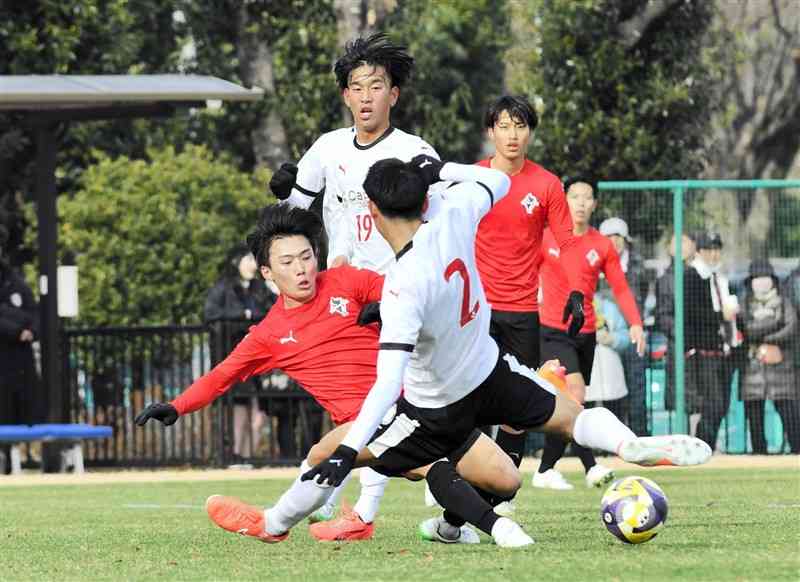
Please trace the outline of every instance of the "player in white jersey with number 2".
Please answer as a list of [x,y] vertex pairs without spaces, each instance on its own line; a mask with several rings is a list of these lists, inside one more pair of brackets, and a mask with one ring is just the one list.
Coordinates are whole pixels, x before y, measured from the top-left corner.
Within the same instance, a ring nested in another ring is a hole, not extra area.
[[[466,520],[493,537],[499,546],[516,547],[534,543],[515,522],[499,516],[470,483],[481,485],[480,471],[470,450],[483,438],[477,426],[506,423],[517,429],[533,429],[559,434],[586,446],[618,454],[626,461],[644,465],[694,465],[707,461],[712,451],[701,440],[684,435],[638,438],[606,408],[585,409],[510,354],[500,349],[489,334],[490,314],[476,268],[474,241],[479,221],[508,190],[510,182],[505,174],[487,168],[442,162],[421,155],[407,164],[398,159],[382,160],[370,169],[364,186],[375,225],[395,251],[395,261],[387,275],[381,298],[381,330],[376,381],[355,422],[334,452],[302,477],[336,486],[355,465],[367,464],[385,475],[401,475],[417,467],[431,465],[426,478],[435,497],[445,509],[445,516],[429,520],[428,527],[436,528],[432,539],[445,542]],[[424,191],[438,180],[461,182],[448,190],[438,213],[423,222]],[[312,450],[309,463],[315,463],[318,455]],[[393,418],[385,417],[396,402]]]

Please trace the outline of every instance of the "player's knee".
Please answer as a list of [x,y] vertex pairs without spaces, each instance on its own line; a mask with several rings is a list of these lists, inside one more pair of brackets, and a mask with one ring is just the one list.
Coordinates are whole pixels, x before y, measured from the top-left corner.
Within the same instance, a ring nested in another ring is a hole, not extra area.
[[321,443],[317,443],[310,449],[306,459],[310,466],[314,466],[318,464],[324,460],[328,457],[331,451],[327,451],[327,447],[322,446]]
[[508,462],[500,462],[494,463],[491,471],[492,477],[491,488],[495,494],[506,496],[512,496],[522,487],[522,480],[520,472],[509,458]]

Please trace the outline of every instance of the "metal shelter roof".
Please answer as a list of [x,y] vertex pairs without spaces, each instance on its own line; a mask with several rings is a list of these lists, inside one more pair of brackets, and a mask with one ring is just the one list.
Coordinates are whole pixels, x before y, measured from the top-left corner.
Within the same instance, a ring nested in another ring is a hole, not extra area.
[[49,110],[65,108],[85,108],[121,104],[166,103],[194,103],[209,100],[238,101],[257,101],[263,97],[263,90],[259,88],[247,89],[233,83],[211,76],[165,74],[161,75],[46,75],[0,76],[0,110],[28,111],[33,110]]

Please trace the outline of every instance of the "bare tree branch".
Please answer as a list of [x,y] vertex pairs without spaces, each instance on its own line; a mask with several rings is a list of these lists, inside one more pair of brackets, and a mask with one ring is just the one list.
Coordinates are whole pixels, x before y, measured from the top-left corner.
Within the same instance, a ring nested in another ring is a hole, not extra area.
[[636,45],[647,29],[652,23],[663,16],[666,12],[680,4],[684,0],[649,0],[644,7],[644,9],[636,14],[632,17],[620,23],[619,29],[622,39],[623,44],[629,49]]

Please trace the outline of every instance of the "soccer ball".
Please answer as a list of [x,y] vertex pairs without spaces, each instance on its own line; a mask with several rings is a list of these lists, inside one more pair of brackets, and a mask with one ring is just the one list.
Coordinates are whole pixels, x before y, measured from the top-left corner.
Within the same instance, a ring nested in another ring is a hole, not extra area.
[[657,484],[649,479],[637,476],[630,476],[613,482],[606,491],[601,502],[601,519],[608,531],[625,543],[637,544],[647,542],[656,536],[665,522],[668,514],[668,504],[667,497]]

